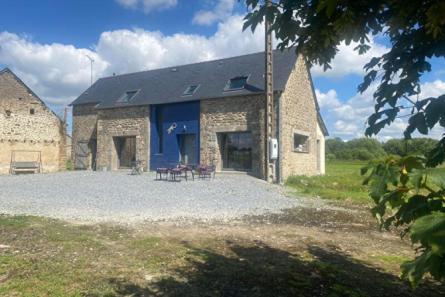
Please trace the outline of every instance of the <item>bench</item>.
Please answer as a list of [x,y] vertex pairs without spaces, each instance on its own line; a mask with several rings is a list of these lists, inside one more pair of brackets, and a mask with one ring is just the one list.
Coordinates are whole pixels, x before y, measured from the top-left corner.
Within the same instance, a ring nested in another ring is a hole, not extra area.
[[31,161],[15,161],[11,163],[11,172],[12,174],[16,174],[19,172],[28,172],[39,173],[40,171],[40,164],[39,162]]

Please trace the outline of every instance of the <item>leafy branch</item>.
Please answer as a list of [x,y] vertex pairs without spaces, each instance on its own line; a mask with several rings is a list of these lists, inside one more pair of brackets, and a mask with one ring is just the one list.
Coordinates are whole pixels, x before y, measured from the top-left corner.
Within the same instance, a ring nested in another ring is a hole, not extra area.
[[[348,45],[354,42],[358,45],[353,49],[362,55],[370,50],[372,37],[383,34],[391,44],[391,48],[380,56],[374,57],[364,66],[365,74],[362,82],[358,87],[358,91],[362,93],[371,86],[377,84],[377,89],[373,92],[374,103],[374,111],[367,119],[366,137],[376,135],[384,128],[391,125],[397,118],[408,117],[408,125],[403,133],[406,140],[410,139],[414,133],[429,134],[433,128],[445,130],[445,93],[436,97],[422,98],[420,79],[424,74],[431,71],[431,58],[445,58],[445,2],[441,0],[410,0],[409,4],[404,0],[273,0],[270,6],[265,6],[264,1],[254,0],[244,0],[249,10],[245,17],[244,30],[250,28],[253,32],[266,18],[271,24],[270,29],[279,41],[277,48],[282,50],[292,47],[296,53],[304,56],[311,65],[316,64],[323,66],[324,70],[330,69],[332,60],[337,54],[339,45],[343,42]],[[370,187],[370,195],[376,205],[372,212],[385,228],[392,226],[404,227],[402,234],[409,234],[413,244],[418,245],[420,254],[416,259],[402,265],[403,275],[415,285],[420,281],[425,274],[429,274],[438,280],[443,280],[445,276],[445,220],[444,207],[445,179],[442,168],[436,168],[445,161],[445,138],[443,134],[436,147],[427,153],[425,157],[412,156],[401,159],[390,158],[383,162],[372,163],[364,169],[365,181]],[[411,109],[410,115],[401,115],[401,110]],[[403,102],[410,102],[412,106],[405,106]],[[417,96],[417,100],[412,100],[412,96]]]

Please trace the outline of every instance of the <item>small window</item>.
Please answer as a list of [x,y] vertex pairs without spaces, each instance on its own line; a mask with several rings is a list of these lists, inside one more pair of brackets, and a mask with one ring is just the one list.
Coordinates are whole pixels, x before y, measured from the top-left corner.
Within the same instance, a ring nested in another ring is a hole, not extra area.
[[30,114],[33,115],[35,114],[35,109],[33,108],[30,109]]
[[11,115],[11,111],[9,110],[5,110],[5,113],[7,117],[10,117]]
[[229,80],[226,85],[224,89],[226,91],[243,89],[245,86],[247,82],[248,76],[238,76],[240,77],[235,77]]
[[309,152],[309,136],[299,134],[295,133],[294,136],[294,151],[297,152],[305,152],[305,153]]
[[138,90],[134,90],[132,91],[126,91],[117,101],[117,102],[122,103],[129,103],[135,96],[138,92]]
[[187,87],[187,89],[183,92],[183,96],[186,96],[193,95],[199,87],[201,85],[191,85]]

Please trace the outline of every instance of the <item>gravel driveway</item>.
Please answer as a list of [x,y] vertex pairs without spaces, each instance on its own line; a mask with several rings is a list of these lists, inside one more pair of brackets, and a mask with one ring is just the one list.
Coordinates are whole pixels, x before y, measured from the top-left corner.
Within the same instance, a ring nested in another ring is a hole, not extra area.
[[132,176],[125,172],[105,172],[75,171],[50,174],[7,176],[0,176],[0,213],[40,215],[44,216],[84,222],[99,222],[112,221],[121,223],[149,220],[153,221],[182,219],[215,220],[225,220],[237,218],[247,215],[255,215],[279,212],[283,209],[299,206],[298,200],[286,197],[283,193],[282,187],[268,184],[261,180],[243,174],[220,174],[212,181],[202,180],[174,182],[154,181],[154,173],[146,173],[140,176]]

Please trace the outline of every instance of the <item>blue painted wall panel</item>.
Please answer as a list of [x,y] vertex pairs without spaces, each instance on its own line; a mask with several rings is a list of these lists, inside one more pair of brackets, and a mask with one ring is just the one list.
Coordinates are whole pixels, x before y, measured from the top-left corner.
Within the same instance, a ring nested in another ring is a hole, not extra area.
[[[151,106],[150,115],[150,169],[153,170],[160,167],[169,167],[173,164],[178,163],[180,159],[180,152],[179,135],[184,134],[195,134],[195,157],[196,163],[199,163],[199,150],[200,146],[199,142],[200,136],[200,120],[200,106],[199,101],[190,102],[156,105]],[[159,112],[162,114],[162,130],[163,150],[161,154],[159,151],[159,138],[157,126],[157,116]],[[168,130],[175,122],[176,127],[169,135]]]

